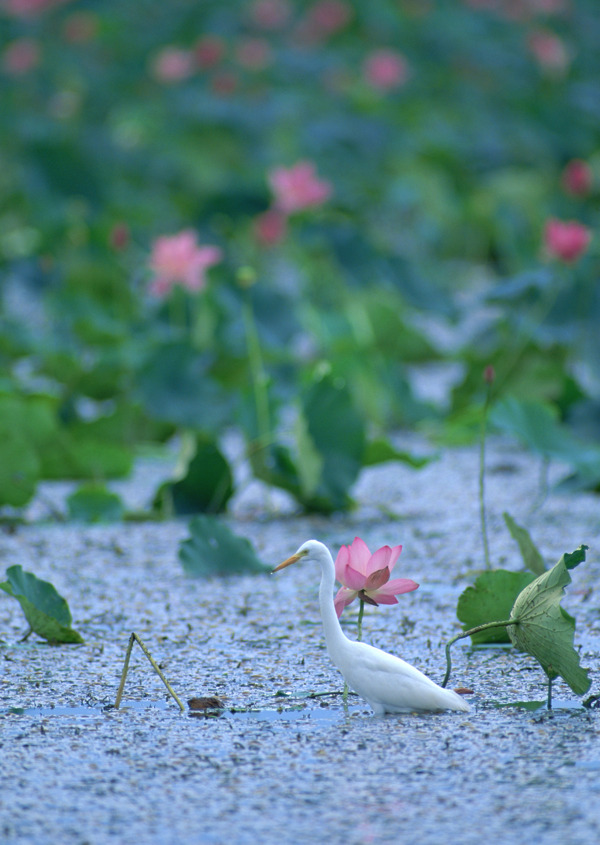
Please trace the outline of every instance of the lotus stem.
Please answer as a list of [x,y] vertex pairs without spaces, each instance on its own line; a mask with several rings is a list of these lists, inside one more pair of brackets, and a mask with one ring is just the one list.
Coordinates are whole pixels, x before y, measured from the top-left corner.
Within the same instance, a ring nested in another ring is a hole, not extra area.
[[481,529],[484,551],[485,564],[487,569],[491,569],[487,525],[485,502],[485,449],[487,420],[491,397],[491,391],[492,379],[486,378],[486,393],[482,415],[480,439],[479,464],[479,500]]
[[[357,624],[358,631],[357,632],[357,641],[362,641],[362,623],[364,612],[364,607],[365,603],[363,599],[359,599],[360,603]],[[346,681],[344,684],[343,698],[344,704],[347,704],[348,694],[349,690]]]
[[446,660],[446,673],[441,684],[442,688],[446,686],[450,676],[452,666],[451,662],[450,651],[451,646],[458,640],[468,637],[485,630],[501,627],[507,627],[518,623],[518,619],[511,619],[502,621],[486,623],[475,627],[455,636],[447,643],[445,648]]
[[363,599],[360,599],[360,603],[357,624],[357,640],[362,642],[362,623],[364,612],[364,607],[365,603]]
[[251,377],[257,418],[258,440],[262,449],[271,441],[271,429],[268,390],[268,378],[265,370],[257,327],[251,302],[249,296],[244,299],[242,308]]

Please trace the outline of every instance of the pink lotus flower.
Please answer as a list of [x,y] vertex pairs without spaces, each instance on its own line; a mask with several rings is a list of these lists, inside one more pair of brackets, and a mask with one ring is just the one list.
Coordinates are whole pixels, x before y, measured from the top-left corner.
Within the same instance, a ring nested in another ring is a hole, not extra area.
[[537,61],[542,70],[550,74],[559,76],[565,73],[569,66],[570,62],[570,58],[564,43],[561,38],[548,30],[538,29],[530,34],[527,42],[529,49]]
[[568,0],[466,0],[467,5],[479,10],[487,10],[511,20],[523,21],[539,15],[547,15],[558,14],[566,10]]
[[250,15],[254,23],[261,28],[269,30],[278,30],[285,26],[292,14],[293,10],[291,3],[287,0],[254,0],[250,9]]
[[353,15],[353,10],[349,3],[344,0],[318,0],[309,10],[307,14],[309,20],[315,29],[324,35],[336,32],[345,27],[349,22]]
[[266,39],[245,37],[241,39],[236,46],[235,51],[235,55],[238,63],[243,67],[247,69],[256,71],[264,69],[271,63],[272,59],[271,47]]
[[196,233],[192,230],[185,230],[173,236],[161,236],[154,241],[150,262],[154,277],[149,290],[159,298],[168,295],[175,284],[179,284],[193,292],[201,291],[206,285],[205,270],[222,260],[222,251],[216,246],[198,246]]
[[366,543],[357,536],[350,546],[341,546],[335,564],[336,578],[342,585],[334,600],[336,612],[339,617],[345,607],[357,597],[370,605],[389,604],[397,604],[396,595],[416,590],[419,585],[410,579],[399,579],[389,580],[391,572],[402,550],[402,546],[390,547],[386,545],[371,555]]
[[562,186],[566,193],[576,196],[584,196],[590,193],[593,185],[593,174],[590,165],[585,161],[578,159],[572,159],[565,167],[563,171],[561,180]]
[[99,29],[100,22],[98,17],[94,13],[82,11],[71,14],[66,20],[63,27],[63,34],[66,41],[73,43],[78,43],[83,44],[89,42],[97,36]]
[[314,164],[308,161],[300,161],[289,169],[277,168],[268,173],[268,180],[275,197],[275,206],[281,211],[288,214],[308,208],[320,205],[328,199],[333,191],[330,183],[317,177]]
[[170,46],[162,49],[154,58],[152,62],[152,71],[155,78],[162,83],[173,83],[181,81],[191,76],[195,69],[195,61],[193,51]]
[[2,53],[1,60],[3,70],[8,74],[12,76],[18,76],[26,74],[34,69],[40,63],[40,52],[38,44],[34,39],[28,38],[20,38],[9,43]]
[[217,72],[212,78],[210,85],[212,91],[217,95],[221,97],[228,97],[234,94],[239,85],[239,79],[236,73],[224,69],[223,71]]
[[346,27],[353,15],[353,8],[344,0],[318,0],[308,10],[305,17],[296,28],[296,35],[301,42],[306,42],[310,44],[321,42]]
[[119,222],[113,226],[109,234],[109,246],[116,251],[121,251],[126,249],[130,242],[130,231],[128,225],[124,222]]
[[276,208],[271,208],[256,217],[254,221],[254,235],[258,243],[264,247],[270,247],[276,245],[285,239],[287,232],[287,218],[285,214]]
[[396,51],[389,49],[379,49],[372,52],[364,61],[363,71],[366,81],[374,88],[382,90],[389,90],[399,87],[405,83],[408,77],[409,70],[407,62],[403,55]]
[[483,373],[484,380],[488,385],[492,385],[495,380],[496,376],[495,369],[492,365],[487,365],[484,370],[484,375]]
[[224,55],[226,50],[225,42],[217,36],[211,35],[205,35],[197,41],[193,49],[196,62],[199,68],[204,69],[210,68],[216,66],[220,62]]
[[71,0],[3,0],[2,7],[2,11],[10,15],[17,17],[33,17],[46,10],[65,2],[71,2]]
[[584,254],[588,247],[591,239],[591,231],[584,225],[576,221],[562,221],[555,219],[549,219],[546,224],[544,231],[544,241],[546,249],[551,256],[571,264],[576,261]]

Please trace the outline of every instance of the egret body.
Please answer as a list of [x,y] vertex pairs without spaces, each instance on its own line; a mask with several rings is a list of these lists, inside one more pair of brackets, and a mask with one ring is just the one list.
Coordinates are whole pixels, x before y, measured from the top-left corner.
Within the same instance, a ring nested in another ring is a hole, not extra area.
[[333,663],[340,671],[349,687],[367,701],[376,714],[452,710],[465,712],[469,710],[467,703],[455,692],[440,687],[417,669],[401,659],[368,644],[348,639],[342,630],[335,610],[333,595],[335,580],[335,566],[328,548],[319,541],[309,540],[300,547],[297,552],[274,569],[274,573],[302,559],[312,560],[320,564],[322,573],[319,592],[320,609],[328,652]]

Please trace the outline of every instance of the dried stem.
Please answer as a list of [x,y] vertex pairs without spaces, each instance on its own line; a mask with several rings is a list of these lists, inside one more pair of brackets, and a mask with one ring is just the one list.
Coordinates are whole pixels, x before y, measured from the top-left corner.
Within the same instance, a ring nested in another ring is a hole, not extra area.
[[145,645],[134,631],[130,637],[126,653],[123,669],[115,703],[115,709],[119,709],[122,697],[129,665],[132,650],[134,642],[137,642],[141,649],[164,684],[170,694],[176,702],[182,712],[185,711],[184,705],[175,693],[164,675]]

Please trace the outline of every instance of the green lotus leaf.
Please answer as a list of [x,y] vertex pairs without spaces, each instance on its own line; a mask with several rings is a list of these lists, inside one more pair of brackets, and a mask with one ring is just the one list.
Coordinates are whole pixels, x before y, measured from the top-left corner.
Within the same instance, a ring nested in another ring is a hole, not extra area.
[[71,627],[72,617],[66,600],[59,594],[51,583],[37,578],[34,574],[23,571],[21,565],[13,565],[6,570],[7,581],[0,583],[0,588],[18,601],[32,630],[52,644],[65,643],[80,643],[85,642],[80,634]]
[[537,578],[522,590],[515,601],[510,618],[518,623],[508,627],[509,637],[514,645],[535,657],[551,681],[560,675],[575,693],[581,695],[587,692],[591,683],[587,670],[580,666],[579,657],[574,648],[575,621],[560,605],[564,589],[571,581],[569,571],[585,560],[587,546],[583,545],[570,554],[565,553],[554,567]]

